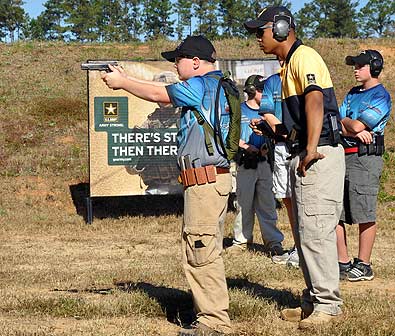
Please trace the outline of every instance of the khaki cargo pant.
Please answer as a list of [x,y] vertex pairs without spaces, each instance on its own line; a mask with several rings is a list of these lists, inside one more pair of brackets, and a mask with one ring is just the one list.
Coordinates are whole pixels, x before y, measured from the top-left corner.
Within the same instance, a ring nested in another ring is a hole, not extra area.
[[296,156],[291,163],[291,178],[293,197],[293,206],[297,223],[296,230],[297,245],[299,254],[301,267],[307,288],[303,292],[302,304],[313,305],[315,310],[324,312],[331,315],[336,315],[341,313],[340,305],[342,304],[339,287],[339,271],[335,228],[339,221],[342,207],[345,168],[344,151],[341,145],[337,147],[327,146],[318,146],[318,151],[326,156],[318,161],[309,168],[304,178],[297,173],[300,157]]
[[230,320],[228,315],[229,301],[223,261],[221,254],[222,250],[224,222],[227,210],[228,198],[232,188],[231,174],[217,175],[217,182],[210,184],[190,186],[186,189],[184,195],[184,216],[182,238],[182,261],[188,283],[191,289],[198,321],[216,330],[227,333],[231,331]]

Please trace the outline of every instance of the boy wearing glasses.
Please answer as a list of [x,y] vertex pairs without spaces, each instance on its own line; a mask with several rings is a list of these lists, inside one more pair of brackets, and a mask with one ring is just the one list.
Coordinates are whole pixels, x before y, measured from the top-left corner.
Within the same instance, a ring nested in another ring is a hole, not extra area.
[[[197,168],[204,167],[205,172],[211,172],[210,183],[196,184],[184,183],[184,210],[182,234],[182,262],[187,279],[192,291],[197,320],[180,331],[179,335],[222,335],[231,332],[230,320],[228,314],[229,301],[222,254],[223,228],[227,207],[229,194],[232,188],[229,167],[230,163],[218,149],[216,145],[212,145],[214,153],[209,154],[206,147],[204,130],[195,117],[195,110],[213,127],[215,103],[219,79],[223,74],[215,68],[216,52],[211,42],[202,36],[189,36],[173,51],[162,52],[163,57],[173,63],[182,82],[169,85],[162,83],[142,80],[132,77],[128,77],[120,67],[110,67],[112,72],[102,74],[102,78],[109,88],[123,89],[140,98],[153,102],[171,104],[175,107],[181,107],[180,125],[177,137],[179,163],[185,164]],[[219,110],[222,129],[229,127],[229,112],[224,90],[220,87]]]
[[[377,230],[376,217],[376,211],[377,199],[383,165],[382,155],[384,151],[384,129],[390,116],[391,108],[391,97],[378,78],[383,68],[384,61],[382,56],[377,50],[364,50],[359,56],[346,56],[346,64],[354,66],[354,77],[361,85],[352,88],[345,98],[340,108],[340,114],[342,118],[343,138],[346,156],[346,170],[344,200],[344,208],[339,225],[336,227],[339,259],[340,279],[351,281],[373,280],[374,276],[370,263],[370,259]],[[359,224],[359,246],[358,257],[351,263],[347,248],[346,232],[344,223],[351,224],[355,223]]]
[[264,53],[276,55],[282,63],[281,71],[283,124],[293,126],[289,131],[287,139],[292,157],[291,164],[291,173],[292,199],[295,218],[296,244],[307,289],[303,291],[301,308],[285,309],[281,312],[282,319],[299,322],[299,328],[305,329],[327,324],[340,317],[342,313],[340,307],[342,303],[339,288],[339,268],[337,258],[336,229],[342,209],[343,187],[345,168],[343,148],[338,144],[340,124],[339,112],[329,71],[321,57],[314,49],[306,46],[296,38],[294,18],[288,9],[282,6],[264,8],[256,19],[244,23],[248,32],[256,34],[259,47]]

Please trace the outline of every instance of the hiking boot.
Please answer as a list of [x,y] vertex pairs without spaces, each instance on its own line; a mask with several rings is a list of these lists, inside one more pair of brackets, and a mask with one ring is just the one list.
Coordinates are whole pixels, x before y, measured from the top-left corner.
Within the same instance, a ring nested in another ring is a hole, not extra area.
[[299,328],[302,329],[308,329],[326,325],[327,324],[331,323],[339,319],[342,315],[342,313],[341,313],[337,315],[332,315],[319,311],[314,311],[311,315],[304,319],[299,322]]
[[349,262],[345,263],[339,262],[339,272],[340,276],[339,279],[342,280],[346,280],[348,276],[348,274],[352,267],[352,264],[350,260]]
[[347,280],[352,282],[359,281],[368,280],[372,280],[374,277],[374,275],[370,264],[365,263],[361,260],[357,258],[354,258],[354,261],[347,275]]
[[246,251],[247,249],[247,243],[243,243],[237,244],[233,243],[231,246],[225,249],[225,253],[231,255],[239,255]]
[[299,257],[298,252],[295,246],[290,252],[289,255],[289,257],[286,262],[286,266],[289,267],[299,268]]
[[190,325],[183,328],[179,331],[178,336],[223,336],[227,334],[215,330],[209,327],[202,323],[196,321]]
[[305,319],[312,314],[313,308],[313,307],[308,305],[304,305],[304,307],[290,308],[285,309],[281,310],[280,315],[281,319],[291,322],[299,322],[304,319]]

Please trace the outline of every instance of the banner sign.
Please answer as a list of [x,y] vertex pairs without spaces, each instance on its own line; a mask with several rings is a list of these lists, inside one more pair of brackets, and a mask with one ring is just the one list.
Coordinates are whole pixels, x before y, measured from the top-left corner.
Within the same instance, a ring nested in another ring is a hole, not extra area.
[[[153,103],[142,100],[122,90],[111,90],[101,80],[99,71],[88,71],[89,126],[89,162],[90,196],[120,196],[154,194],[169,194],[182,193],[183,187],[178,183],[177,148],[176,137],[181,109],[166,105]],[[144,62],[118,61],[127,73],[142,79],[164,82],[170,84],[178,82],[178,78],[171,63],[164,61],[148,61]],[[241,61],[226,61],[222,65],[223,70],[229,70],[226,66],[228,62],[238,76],[246,78],[238,78],[238,83],[243,82],[250,74],[247,66]],[[254,71],[266,71],[267,65],[262,67],[263,60],[252,60],[250,66],[255,62]]]

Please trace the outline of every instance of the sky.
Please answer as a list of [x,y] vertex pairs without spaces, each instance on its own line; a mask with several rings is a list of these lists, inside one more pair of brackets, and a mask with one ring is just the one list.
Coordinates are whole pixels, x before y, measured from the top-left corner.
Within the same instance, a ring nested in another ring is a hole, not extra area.
[[[31,18],[35,18],[45,9],[43,5],[47,0],[25,0],[25,5],[24,3],[23,7],[27,13],[28,13]],[[305,3],[313,1],[314,0],[305,1],[307,0],[295,0],[291,1],[291,10],[293,14],[295,12],[302,8]],[[364,6],[367,2],[367,0],[361,0],[363,1],[359,1],[359,8]]]
[[[35,18],[45,9],[43,5],[47,0],[25,0],[25,5],[24,3],[23,7],[27,13],[28,13],[31,18]],[[298,11],[303,5],[306,1],[301,1],[296,0],[298,1],[291,1],[292,7],[291,9],[293,13],[294,12]]]

